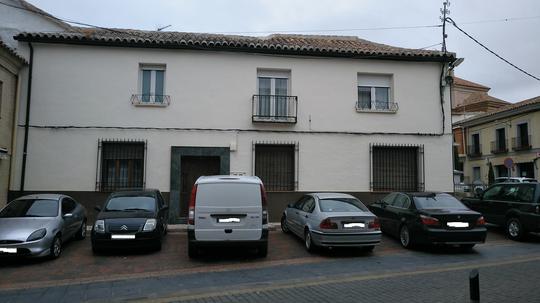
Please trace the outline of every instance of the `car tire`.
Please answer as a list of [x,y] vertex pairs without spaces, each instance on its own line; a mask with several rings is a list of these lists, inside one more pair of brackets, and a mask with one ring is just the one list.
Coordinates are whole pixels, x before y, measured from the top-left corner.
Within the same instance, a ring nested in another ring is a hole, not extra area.
[[313,242],[311,234],[312,233],[308,230],[310,229],[306,229],[304,233],[304,245],[307,251],[311,253],[315,252],[317,249],[316,245]]
[[156,245],[155,243],[154,250],[157,251],[161,251],[162,249],[162,239],[158,239]]
[[81,226],[77,232],[76,231],[75,238],[77,240],[82,240],[86,238],[87,230],[86,219],[84,219],[81,225]]
[[62,241],[60,235],[56,235],[53,240],[51,244],[49,256],[50,259],[55,259],[59,258],[62,252]]
[[517,241],[521,241],[525,238],[526,232],[523,226],[518,218],[512,217],[507,220],[506,229],[506,233],[509,239]]
[[399,236],[400,244],[405,248],[409,249],[413,247],[413,245],[410,231],[407,225],[402,225],[400,229]]
[[263,258],[267,257],[268,249],[268,243],[261,245],[257,248],[257,256]]
[[288,234],[290,233],[290,230],[287,225],[286,221],[286,217],[284,214],[281,219],[281,229],[283,233]]
[[362,248],[364,252],[372,252],[374,250],[375,246],[373,245],[369,246],[366,246]]
[[188,243],[188,254],[189,258],[197,258],[198,256],[198,249],[196,245],[191,243]]

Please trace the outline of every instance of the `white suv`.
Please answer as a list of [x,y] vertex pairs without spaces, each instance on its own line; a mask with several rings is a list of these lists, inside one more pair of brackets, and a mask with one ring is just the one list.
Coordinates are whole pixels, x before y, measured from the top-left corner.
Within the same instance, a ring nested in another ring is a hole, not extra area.
[[200,248],[212,246],[245,246],[257,249],[259,256],[263,257],[267,256],[268,238],[268,216],[266,206],[266,195],[262,181],[258,177],[236,176],[202,176],[194,183],[189,204],[188,229],[188,253],[190,257],[197,257]]

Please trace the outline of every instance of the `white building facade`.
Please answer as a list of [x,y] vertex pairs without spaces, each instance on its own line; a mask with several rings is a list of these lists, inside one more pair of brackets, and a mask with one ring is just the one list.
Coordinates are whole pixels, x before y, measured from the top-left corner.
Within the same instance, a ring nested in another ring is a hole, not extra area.
[[[270,219],[278,222],[281,209],[304,192],[323,191],[349,192],[369,203],[386,191],[453,191],[451,113],[448,87],[444,81],[447,69],[455,55],[436,52],[394,48],[351,37],[278,35],[262,38],[194,34],[127,31],[123,33],[82,30],[78,32],[59,34],[22,34],[16,39],[33,45],[32,91],[26,164],[22,163],[22,154],[18,154],[12,175],[11,190],[16,195],[24,181],[24,192],[69,192],[87,206],[100,205],[110,191],[136,187],[158,188],[169,198],[172,222],[179,222],[185,215],[190,188],[198,175],[213,174],[259,175],[269,192]],[[22,150],[26,104],[20,104],[17,150]]]

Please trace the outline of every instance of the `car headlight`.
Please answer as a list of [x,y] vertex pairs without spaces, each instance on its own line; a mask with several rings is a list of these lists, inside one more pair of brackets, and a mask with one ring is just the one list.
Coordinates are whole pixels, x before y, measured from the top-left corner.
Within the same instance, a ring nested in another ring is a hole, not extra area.
[[104,233],[105,231],[105,227],[104,220],[97,220],[95,223],[94,227],[94,231],[100,233]]
[[152,231],[156,228],[157,222],[157,220],[155,219],[147,219],[143,229],[143,231]]
[[27,239],[27,241],[33,241],[41,239],[46,235],[46,229],[44,228],[37,230],[32,233]]

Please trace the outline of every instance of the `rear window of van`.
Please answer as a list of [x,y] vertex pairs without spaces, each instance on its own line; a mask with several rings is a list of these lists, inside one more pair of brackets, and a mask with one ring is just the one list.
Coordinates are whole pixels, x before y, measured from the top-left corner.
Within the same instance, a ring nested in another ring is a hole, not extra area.
[[234,207],[257,206],[262,206],[260,184],[244,183],[204,183],[199,185],[198,183],[196,201],[196,206],[224,207],[229,206]]

